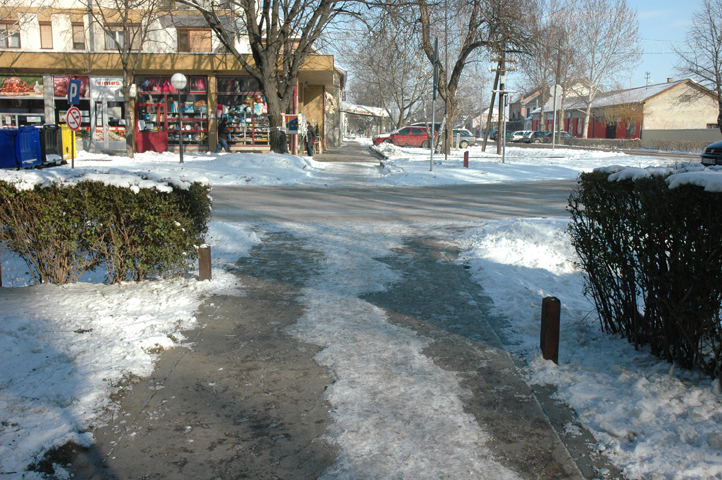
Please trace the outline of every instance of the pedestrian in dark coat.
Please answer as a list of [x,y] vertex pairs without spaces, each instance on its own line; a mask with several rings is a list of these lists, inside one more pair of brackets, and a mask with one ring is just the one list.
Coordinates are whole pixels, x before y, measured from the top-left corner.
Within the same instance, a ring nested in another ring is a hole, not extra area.
[[316,134],[313,126],[309,123],[307,126],[306,140],[306,144],[307,152],[308,156],[313,156],[313,148],[316,138]]
[[224,117],[221,121],[219,125],[217,130],[218,138],[218,144],[217,148],[216,153],[220,153],[221,149],[224,148],[230,154],[230,149],[228,144],[229,132],[227,121],[227,118]]

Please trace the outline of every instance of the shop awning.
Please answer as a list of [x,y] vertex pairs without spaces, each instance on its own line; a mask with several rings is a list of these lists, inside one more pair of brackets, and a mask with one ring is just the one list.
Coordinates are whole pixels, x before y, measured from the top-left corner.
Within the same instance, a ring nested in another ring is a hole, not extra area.
[[374,107],[357,105],[341,101],[341,110],[346,113],[369,116],[382,117],[389,117],[388,113],[383,109],[378,107]]

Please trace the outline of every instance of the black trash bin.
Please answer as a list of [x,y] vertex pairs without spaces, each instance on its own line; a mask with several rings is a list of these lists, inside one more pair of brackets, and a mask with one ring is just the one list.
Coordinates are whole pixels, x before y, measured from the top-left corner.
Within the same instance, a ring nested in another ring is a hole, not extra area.
[[41,149],[41,153],[43,165],[62,165],[63,159],[62,131],[60,126],[54,125],[43,125],[40,136]]

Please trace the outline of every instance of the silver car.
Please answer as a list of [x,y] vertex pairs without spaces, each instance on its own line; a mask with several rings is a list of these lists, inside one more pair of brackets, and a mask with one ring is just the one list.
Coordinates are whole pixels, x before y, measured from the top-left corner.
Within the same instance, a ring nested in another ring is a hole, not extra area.
[[514,131],[511,136],[510,140],[513,142],[520,142],[523,140],[524,136],[526,133],[530,133],[530,131]]

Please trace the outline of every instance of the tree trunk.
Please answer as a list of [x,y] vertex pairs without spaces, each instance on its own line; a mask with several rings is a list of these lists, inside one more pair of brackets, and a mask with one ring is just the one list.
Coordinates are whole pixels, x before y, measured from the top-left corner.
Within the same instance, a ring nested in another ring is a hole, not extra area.
[[492,91],[492,95],[489,110],[487,117],[487,127],[484,136],[482,151],[486,152],[486,146],[487,146],[489,130],[491,125],[491,121],[492,117],[494,104],[495,104],[496,92],[498,86],[499,78],[499,70],[497,69],[493,86]]
[[133,112],[131,107],[130,86],[131,81],[126,64],[123,71],[123,96],[125,115],[125,124],[126,155],[130,158],[134,158],[134,124],[135,126]]
[[288,151],[285,145],[282,145],[282,141],[279,129],[284,128],[283,121],[283,115],[287,107],[277,93],[276,78],[270,76],[264,79],[263,88],[266,96],[266,100],[268,108],[267,116],[269,124],[269,144],[271,152],[280,153],[284,153]]
[[586,139],[588,136],[589,126],[591,118],[592,102],[592,98],[588,99],[587,109],[586,107],[584,122],[583,127],[582,138]]

